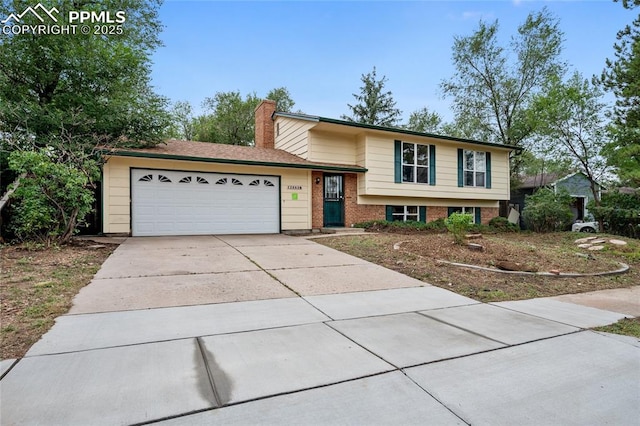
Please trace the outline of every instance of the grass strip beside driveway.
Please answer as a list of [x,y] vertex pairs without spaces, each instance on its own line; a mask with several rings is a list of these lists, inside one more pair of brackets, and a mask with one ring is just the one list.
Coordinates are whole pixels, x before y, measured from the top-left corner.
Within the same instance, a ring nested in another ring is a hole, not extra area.
[[91,241],[75,240],[72,244],[47,248],[34,248],[30,245],[0,246],[0,340],[0,359],[18,358],[23,356],[32,344],[51,328],[56,317],[67,313],[74,297],[80,289],[89,283],[102,264],[117,246],[97,244]]

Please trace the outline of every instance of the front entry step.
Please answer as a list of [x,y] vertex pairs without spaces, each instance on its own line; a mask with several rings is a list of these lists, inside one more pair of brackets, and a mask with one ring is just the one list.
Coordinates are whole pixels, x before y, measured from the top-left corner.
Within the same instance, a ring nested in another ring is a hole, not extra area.
[[339,233],[344,234],[342,233],[358,234],[363,233],[366,231],[362,228],[340,227],[325,227],[320,229],[320,232],[324,234],[332,234]]

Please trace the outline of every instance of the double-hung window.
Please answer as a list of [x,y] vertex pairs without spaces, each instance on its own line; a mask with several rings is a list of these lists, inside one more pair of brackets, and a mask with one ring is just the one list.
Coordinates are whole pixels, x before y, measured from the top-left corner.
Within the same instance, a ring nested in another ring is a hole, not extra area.
[[464,186],[468,186],[485,187],[486,169],[486,153],[478,151],[464,150]]
[[415,183],[429,183],[429,145],[426,145],[414,143],[402,142],[402,182]]

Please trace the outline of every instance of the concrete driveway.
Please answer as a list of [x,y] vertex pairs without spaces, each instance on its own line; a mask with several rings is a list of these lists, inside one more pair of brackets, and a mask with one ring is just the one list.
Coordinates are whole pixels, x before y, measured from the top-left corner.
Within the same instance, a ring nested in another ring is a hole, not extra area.
[[640,343],[635,339],[593,332],[585,329],[614,322],[626,315],[553,299],[483,304],[300,238],[269,234],[265,236],[220,236],[127,239],[104,264],[91,284],[80,292],[70,313],[58,318],[54,327],[20,361],[2,361],[0,374],[0,424],[133,424],[151,422],[180,424],[635,424],[640,416]]

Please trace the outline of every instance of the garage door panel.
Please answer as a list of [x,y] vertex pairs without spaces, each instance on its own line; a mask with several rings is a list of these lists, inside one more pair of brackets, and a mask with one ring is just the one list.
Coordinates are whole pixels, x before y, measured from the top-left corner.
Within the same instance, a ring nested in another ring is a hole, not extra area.
[[200,173],[157,170],[132,169],[132,227],[133,235],[177,235],[255,233],[276,233],[280,231],[279,226],[279,178],[271,176],[243,175],[212,173]]

